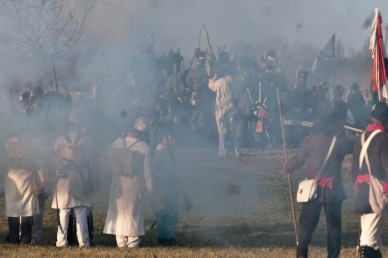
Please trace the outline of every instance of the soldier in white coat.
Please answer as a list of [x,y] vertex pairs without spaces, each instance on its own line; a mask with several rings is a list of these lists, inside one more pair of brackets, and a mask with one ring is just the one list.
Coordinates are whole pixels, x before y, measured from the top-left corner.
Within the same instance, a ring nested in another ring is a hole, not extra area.
[[20,243],[25,244],[31,244],[32,222],[32,216],[39,213],[38,194],[38,173],[37,175],[38,166],[33,160],[32,155],[31,146],[28,142],[32,139],[24,134],[23,136],[14,136],[8,139],[6,146],[8,171],[5,177],[5,184],[4,186],[5,194],[6,216],[8,217],[9,233],[6,239],[8,243],[16,244]]
[[226,143],[226,135],[229,134],[234,141],[234,148],[236,156],[240,156],[240,152],[237,141],[234,136],[235,136],[236,123],[237,115],[237,109],[232,97],[233,87],[233,78],[230,69],[219,70],[209,82],[208,86],[212,91],[216,93],[215,108],[215,116],[219,138],[219,156],[225,156],[226,154],[225,141]]
[[145,200],[152,190],[152,181],[149,146],[145,143],[143,138],[144,132],[149,131],[149,123],[145,118],[141,117],[135,121],[135,128],[125,135],[116,139],[113,143],[111,157],[112,161],[112,179],[108,211],[103,233],[115,235],[118,248],[127,247],[131,248],[139,246],[141,240],[141,236],[145,236],[144,221],[144,210]]
[[70,127],[68,132],[56,139],[54,146],[56,159],[57,179],[56,187],[53,196],[52,208],[59,209],[59,220],[56,247],[64,247],[68,245],[67,235],[68,231],[69,215],[73,209],[76,220],[77,237],[80,247],[86,247],[90,246],[90,240],[88,231],[87,216],[88,208],[91,208],[91,192],[90,187],[92,183],[92,177],[89,165],[93,156],[94,146],[93,140],[90,136],[86,135],[83,129],[79,124],[80,120],[80,110],[74,109],[70,116]]

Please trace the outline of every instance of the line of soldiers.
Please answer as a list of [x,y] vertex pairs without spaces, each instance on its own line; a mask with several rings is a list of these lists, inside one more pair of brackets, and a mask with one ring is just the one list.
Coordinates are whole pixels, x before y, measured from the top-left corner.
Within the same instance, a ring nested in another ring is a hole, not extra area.
[[[4,191],[9,230],[6,241],[10,243],[37,244],[41,242],[44,207],[47,199],[52,196],[51,208],[57,210],[57,220],[58,226],[56,247],[64,247],[76,243],[81,247],[89,247],[93,239],[93,218],[91,197],[99,186],[99,150],[105,150],[107,145],[110,166],[107,170],[113,172],[110,197],[104,233],[116,235],[117,247],[135,247],[139,245],[144,234],[144,207],[151,201],[156,219],[159,243],[164,246],[176,245],[174,234],[179,201],[182,191],[179,174],[174,165],[173,148],[175,140],[171,133],[171,126],[167,123],[159,124],[157,133],[152,140],[156,141],[155,148],[149,147],[151,120],[138,114],[134,123],[123,110],[120,114],[125,124],[125,129],[119,127],[109,134],[114,135],[102,144],[95,135],[96,131],[92,130],[96,116],[104,120],[86,101],[78,105],[71,101],[71,97],[50,91],[41,94],[36,98],[31,98],[34,87],[26,88],[20,91],[17,108],[10,112],[12,120],[8,120],[3,129],[9,129],[1,135],[11,135],[5,141],[5,160],[1,164],[7,164],[4,186]],[[99,131],[108,128],[94,128]]]

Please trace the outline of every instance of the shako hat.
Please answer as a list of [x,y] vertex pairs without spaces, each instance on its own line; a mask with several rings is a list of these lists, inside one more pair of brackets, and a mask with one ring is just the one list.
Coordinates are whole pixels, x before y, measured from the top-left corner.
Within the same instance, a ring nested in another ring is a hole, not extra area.
[[378,102],[374,107],[371,114],[373,118],[374,118],[380,121],[384,122],[388,122],[388,107],[386,103],[384,102]]

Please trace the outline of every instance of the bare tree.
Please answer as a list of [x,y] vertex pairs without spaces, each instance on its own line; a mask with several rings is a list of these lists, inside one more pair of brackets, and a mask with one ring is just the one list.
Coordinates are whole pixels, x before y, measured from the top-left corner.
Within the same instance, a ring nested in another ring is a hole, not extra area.
[[0,47],[12,43],[20,59],[29,56],[49,57],[64,60],[72,48],[79,45],[84,34],[87,21],[97,0],[84,0],[80,1],[74,0],[0,0],[0,14],[2,21],[8,26],[0,28],[3,39],[0,43]]

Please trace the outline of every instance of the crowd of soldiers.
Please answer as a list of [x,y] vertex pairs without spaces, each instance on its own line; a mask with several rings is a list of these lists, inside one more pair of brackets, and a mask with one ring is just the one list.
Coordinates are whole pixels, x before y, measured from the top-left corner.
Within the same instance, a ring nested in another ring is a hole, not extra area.
[[[186,70],[183,66],[183,58],[179,52],[171,52],[167,55],[157,57],[152,53],[148,53],[146,61],[141,65],[137,61],[131,70],[130,91],[122,95],[133,97],[131,111],[137,108],[146,112],[145,117],[151,117],[156,131],[158,123],[165,121],[172,121],[179,144],[198,147],[208,144],[215,145],[217,132],[220,151],[220,155],[225,154],[222,145],[234,146],[235,154],[239,156],[241,147],[254,147],[265,148],[278,145],[282,143],[279,116],[279,105],[286,122],[286,134],[287,144],[291,147],[298,147],[311,130],[307,127],[322,113],[332,108],[342,109],[343,118],[349,125],[360,129],[364,128],[370,118],[371,103],[367,93],[361,92],[358,84],[354,82],[348,95],[345,87],[341,85],[331,85],[326,81],[316,85],[308,86],[308,72],[299,67],[296,79],[291,82],[286,78],[277,62],[277,53],[273,49],[263,53],[259,63],[250,57],[232,58],[230,54],[221,50],[217,55],[216,73],[211,74],[207,71],[206,54],[198,48],[194,52],[192,62]],[[218,87],[223,78],[228,78],[225,82],[226,86]],[[277,96],[279,91],[279,102]]]
[[[311,125],[321,114],[335,110],[337,120],[363,130],[370,119],[370,99],[362,94],[357,83],[352,84],[350,92],[345,100],[345,89],[341,84],[331,88],[326,82],[308,89],[308,73],[301,68],[293,83],[289,83],[277,64],[277,53],[272,50],[263,53],[258,65],[254,58],[244,57],[234,61],[226,51],[219,52],[216,70],[210,77],[206,67],[206,53],[196,48],[189,69],[183,69],[183,58],[178,51],[159,57],[152,52],[143,53],[141,58],[134,58],[130,64],[128,78],[112,88],[110,96],[104,96],[113,108],[102,110],[97,98],[86,97],[76,103],[72,98],[71,92],[64,86],[64,93],[60,93],[57,82],[50,81],[46,88],[40,78],[35,84],[28,82],[20,89],[10,91],[10,113],[3,118],[7,125],[4,129],[4,140],[7,169],[4,191],[9,228],[8,243],[40,243],[45,200],[52,195],[52,208],[58,210],[58,228],[56,245],[61,248],[72,243],[76,231],[78,246],[89,246],[93,236],[93,216],[91,206],[91,197],[98,184],[98,149],[108,153],[113,174],[110,198],[104,233],[115,235],[118,247],[135,247],[139,245],[144,234],[144,198],[152,199],[158,232],[158,240],[161,245],[175,245],[174,232],[178,210],[179,197],[184,193],[180,181],[180,177],[174,167],[173,146],[209,147],[218,145],[218,155],[225,156],[230,145],[236,157],[242,155],[241,149],[247,147],[268,148],[282,143],[280,114],[283,114],[289,147],[300,147],[304,138],[311,133]],[[71,227],[75,220],[76,230]]]

